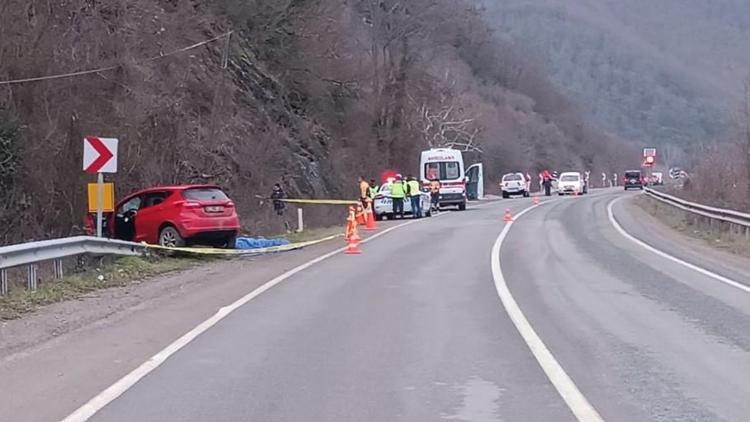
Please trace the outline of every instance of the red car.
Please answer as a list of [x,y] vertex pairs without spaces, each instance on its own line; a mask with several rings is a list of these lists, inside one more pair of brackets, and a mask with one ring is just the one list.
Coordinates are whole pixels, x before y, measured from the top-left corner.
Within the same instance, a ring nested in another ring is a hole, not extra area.
[[217,185],[186,185],[148,188],[131,194],[117,203],[114,215],[107,216],[106,229],[109,236],[117,239],[176,247],[192,244],[199,244],[233,248],[240,229],[240,223],[234,204]]

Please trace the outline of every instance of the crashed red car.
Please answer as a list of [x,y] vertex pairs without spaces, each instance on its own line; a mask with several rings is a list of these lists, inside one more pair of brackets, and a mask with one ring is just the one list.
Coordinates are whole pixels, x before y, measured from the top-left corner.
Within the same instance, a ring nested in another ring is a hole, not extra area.
[[[233,248],[240,229],[240,223],[233,201],[216,185],[185,185],[156,187],[137,191],[127,196],[117,203],[114,214],[106,215],[105,229],[107,236],[118,239],[174,247],[196,244]],[[89,215],[86,227],[90,233],[95,224],[94,216]]]

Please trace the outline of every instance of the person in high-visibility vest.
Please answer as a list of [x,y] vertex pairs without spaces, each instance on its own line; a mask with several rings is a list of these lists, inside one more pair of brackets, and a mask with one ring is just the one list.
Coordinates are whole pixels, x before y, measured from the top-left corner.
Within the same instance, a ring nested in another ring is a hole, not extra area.
[[373,200],[378,193],[379,189],[379,187],[374,179],[370,179],[369,185],[370,193],[370,198]]
[[403,218],[404,214],[403,205],[404,199],[406,195],[405,185],[402,180],[400,176],[397,176],[395,181],[392,182],[391,185],[390,195],[392,200],[393,206],[393,213],[394,219],[397,215]]
[[410,175],[407,182],[407,193],[409,197],[411,202],[412,218],[422,218],[421,201],[421,189],[420,184],[414,177]]

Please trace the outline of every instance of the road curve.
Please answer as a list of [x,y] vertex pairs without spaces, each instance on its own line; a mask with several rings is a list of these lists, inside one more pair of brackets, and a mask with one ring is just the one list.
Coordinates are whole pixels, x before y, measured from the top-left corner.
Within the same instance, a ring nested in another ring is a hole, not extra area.
[[[497,205],[447,214],[402,228],[363,246],[363,254],[355,257],[339,255],[298,274],[231,314],[98,413],[93,421],[228,421],[247,420],[270,421],[346,421],[527,420],[530,414],[537,420],[572,420],[572,415],[547,379],[503,311],[495,290],[489,265],[491,248],[502,227],[503,207]],[[516,211],[531,204],[527,199],[507,202]]]
[[[750,406],[750,295],[655,254],[628,240],[615,230],[607,216],[607,206],[616,195],[608,193],[577,201],[561,201],[532,212],[511,231],[501,253],[501,260],[508,284],[530,321],[562,366],[606,421],[654,420],[661,421],[748,420]],[[632,235],[659,249],[750,286],[750,264],[740,260],[717,262],[713,253],[686,249],[676,237],[651,225],[641,211],[626,198],[614,204],[614,218]]]
[[[363,256],[335,256],[296,274],[242,306],[186,346],[95,415],[95,421],[442,421],[563,421],[576,419],[536,360],[499,301],[490,265],[492,246],[503,228],[502,213],[509,205],[515,214],[532,204],[528,199],[503,201],[405,226],[363,246]],[[581,197],[558,198],[532,210],[516,221],[502,243],[499,259],[506,284],[534,330],[593,407],[607,421],[660,420],[745,420],[750,408],[750,296],[655,254],[622,237],[610,224],[606,205],[621,192],[607,191]],[[614,214],[624,229],[677,256],[749,285],[750,265],[740,259],[721,265],[712,254],[698,254],[644,223],[628,198],[614,206]]]

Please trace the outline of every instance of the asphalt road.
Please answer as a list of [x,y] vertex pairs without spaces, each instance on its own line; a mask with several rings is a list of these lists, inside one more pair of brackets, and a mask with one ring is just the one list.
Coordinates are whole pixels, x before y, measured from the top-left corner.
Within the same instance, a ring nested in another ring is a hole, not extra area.
[[[227,315],[117,397],[100,396],[107,403],[91,420],[104,421],[564,421],[576,419],[509,317],[500,300],[491,268],[492,247],[503,229],[502,213],[509,205],[515,214],[531,205],[530,198],[494,202],[401,227],[362,246],[362,256],[336,255],[300,271]],[[517,218],[504,239],[498,256],[505,282],[526,319],[565,373],[605,421],[745,421],[750,413],[750,295],[644,249],[616,232],[607,215],[607,206],[615,197],[626,196],[614,205],[614,216],[627,231],[670,254],[750,286],[750,262],[707,250],[657,226],[629,201],[636,194],[610,190],[580,197],[555,198]]]

